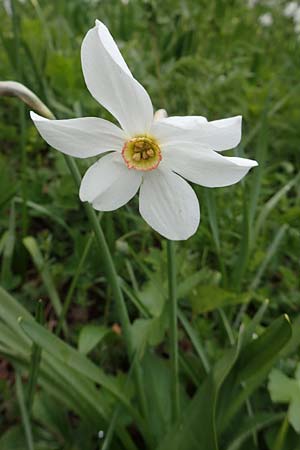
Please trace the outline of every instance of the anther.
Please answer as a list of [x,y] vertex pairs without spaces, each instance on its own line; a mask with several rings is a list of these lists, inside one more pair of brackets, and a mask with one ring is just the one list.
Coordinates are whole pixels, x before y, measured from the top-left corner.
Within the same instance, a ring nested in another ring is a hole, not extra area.
[[141,153],[139,152],[140,153],[135,153],[132,157],[132,159],[136,161],[140,161],[141,157]]
[[134,169],[143,171],[152,170],[156,168],[162,159],[160,149],[155,140],[150,138],[146,136],[139,136],[126,142],[122,150],[122,155],[128,168],[130,169],[134,168]]
[[135,148],[139,149],[143,149],[145,145],[144,141],[139,142],[135,143]]

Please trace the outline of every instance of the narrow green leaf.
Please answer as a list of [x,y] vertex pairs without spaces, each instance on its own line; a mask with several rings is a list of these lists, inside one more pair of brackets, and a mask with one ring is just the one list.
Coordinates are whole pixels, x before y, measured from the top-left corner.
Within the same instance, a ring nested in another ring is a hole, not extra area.
[[41,253],[36,240],[30,236],[23,239],[24,244],[31,256],[36,267],[40,274],[42,278],[55,311],[58,316],[62,313],[62,304],[49,269]]
[[276,253],[283,239],[288,228],[289,227],[285,224],[280,227],[280,228],[276,233],[274,238],[267,250],[266,255],[255,276],[250,286],[250,291],[255,291],[257,288],[264,273],[267,268],[268,265]]
[[[94,384],[76,370],[67,366],[61,361],[51,355],[51,354],[44,351],[40,367],[39,378],[39,385],[52,395],[58,402],[62,402],[70,409],[80,415],[83,420],[93,423],[95,427],[101,426],[105,428],[111,414],[110,407],[102,391],[99,391]],[[19,304],[13,297],[0,287],[0,317],[6,324],[0,322],[0,352],[11,362],[24,370],[28,371],[31,343],[32,342],[20,328],[17,318],[21,316],[27,319],[27,321],[34,321],[29,312]],[[116,434],[125,445],[131,439],[126,430],[119,425],[116,429]]]
[[[34,343],[32,347],[31,354],[31,359],[29,373],[28,387],[27,396],[27,402],[29,414],[30,414],[32,407],[35,391],[36,386],[38,379],[38,375],[41,357],[42,350],[40,346]],[[36,319],[38,323],[43,324],[44,320],[44,312],[42,300],[39,300],[37,304],[36,311]]]
[[182,311],[178,310],[178,316],[180,321],[183,326],[193,345],[201,361],[206,372],[207,373],[209,372],[210,368],[210,364],[208,360],[203,347],[194,329],[190,324]]
[[76,288],[79,278],[84,266],[86,259],[88,255],[94,238],[94,234],[92,232],[88,237],[83,251],[79,262],[77,266],[76,271],[73,278],[69,288],[64,302],[62,311],[60,315],[58,324],[56,328],[56,334],[59,335],[65,321],[69,307],[70,307],[74,292]]
[[300,178],[300,174],[297,174],[294,178],[287,183],[268,200],[264,205],[256,221],[253,238],[257,237],[267,218],[283,197],[285,197],[292,187],[296,185]]
[[20,322],[21,327],[24,331],[33,341],[40,345],[43,349],[51,354],[66,365],[74,369],[89,379],[96,383],[100,384],[124,404],[124,405],[138,422],[140,422],[140,418],[135,409],[129,404],[128,400],[124,395],[118,384],[114,380],[113,378],[108,376],[85,356],[77,351],[73,348],[35,322],[29,321],[23,319]]
[[1,281],[3,285],[8,285],[9,281],[12,277],[11,268],[14,249],[15,243],[15,210],[14,201],[12,201],[10,211],[9,226],[4,243],[3,254],[2,264],[1,271]]
[[28,450],[34,450],[34,445],[31,427],[28,411],[26,407],[23,389],[21,378],[20,374],[17,371],[16,376],[16,388],[17,396],[19,404],[22,420],[25,433]]

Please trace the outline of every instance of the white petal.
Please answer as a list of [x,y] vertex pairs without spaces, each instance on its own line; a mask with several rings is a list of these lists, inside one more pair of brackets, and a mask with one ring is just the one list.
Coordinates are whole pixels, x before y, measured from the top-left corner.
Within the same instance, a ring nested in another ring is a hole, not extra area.
[[183,240],[187,239],[196,232],[200,219],[200,210],[198,200],[196,195],[192,188],[182,178],[168,170],[158,168],[145,174],[140,190],[139,203],[140,212],[145,221],[155,230],[165,237],[172,240]]
[[199,140],[199,133],[197,129],[189,129],[183,128],[171,123],[165,121],[166,119],[153,122],[150,130],[150,134],[157,140],[159,144],[162,148],[166,147],[167,148],[171,147],[172,145],[176,145],[182,143],[187,144],[191,144],[193,149],[196,141],[199,147],[209,148],[208,144],[202,144]]
[[[172,125],[186,131],[186,141],[194,136],[198,141],[199,144],[209,146],[212,150],[219,151],[227,150],[236,147],[239,143],[241,139],[241,133],[242,117],[240,116],[208,122],[202,116],[188,116],[184,117],[170,117],[161,120],[154,125],[154,134],[157,133],[158,139],[161,132],[165,143],[166,135],[166,131],[158,124]],[[170,139],[172,139],[171,129],[169,127],[170,135]],[[182,141],[184,138],[184,134],[181,139]],[[177,135],[179,135],[179,131],[177,131]]]
[[174,146],[163,152],[163,161],[166,166],[190,181],[208,187],[221,187],[235,184],[243,178],[251,168],[257,166],[257,162],[249,159],[236,157],[225,157],[211,150],[202,151],[198,149],[196,144],[194,151],[181,145],[179,146]]
[[240,142],[241,138],[242,116],[235,116],[235,117],[219,120],[207,122],[208,123],[202,125],[204,137],[206,142],[212,146],[213,150],[217,151],[221,151],[233,148],[237,146]]
[[81,183],[79,195],[82,201],[89,201],[96,210],[103,211],[112,211],[126,204],[136,193],[141,183],[142,178],[141,173],[133,169],[128,169],[124,163],[121,156],[117,153],[113,153],[104,156],[100,159],[88,169],[83,178]]
[[202,123],[206,123],[207,121],[206,117],[200,116],[171,116],[161,119],[160,118],[160,122],[165,123],[183,128],[188,129],[192,129],[196,128]]
[[109,111],[114,115],[129,136],[147,132],[149,129],[153,119],[153,110],[150,98],[146,91],[138,81],[134,79],[129,70],[111,35],[105,25],[98,21],[95,27],[88,31],[83,41],[81,51],[82,68],[86,84],[93,97]]
[[30,115],[33,121],[43,139],[50,145],[65,154],[80,158],[91,157],[112,150],[121,151],[126,138],[123,131],[111,122],[98,118],[83,118],[64,120],[49,120],[31,111]]

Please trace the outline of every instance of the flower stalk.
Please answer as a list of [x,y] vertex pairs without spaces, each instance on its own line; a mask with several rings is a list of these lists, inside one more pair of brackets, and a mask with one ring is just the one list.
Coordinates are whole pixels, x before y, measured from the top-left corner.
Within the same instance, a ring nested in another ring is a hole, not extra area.
[[167,240],[168,271],[169,302],[169,316],[170,324],[169,322],[170,336],[170,350],[172,374],[171,389],[172,422],[176,422],[179,417],[180,408],[179,393],[179,370],[178,347],[178,338],[177,305],[176,282],[176,273],[175,250],[175,245],[174,241]]

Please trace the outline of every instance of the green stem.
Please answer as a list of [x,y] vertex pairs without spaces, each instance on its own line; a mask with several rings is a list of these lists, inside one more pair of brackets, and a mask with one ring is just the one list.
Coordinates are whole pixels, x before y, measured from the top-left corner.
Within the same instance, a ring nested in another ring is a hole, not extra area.
[[176,282],[175,248],[174,242],[167,240],[168,269],[169,301],[170,315],[170,350],[172,374],[171,387],[171,393],[172,415],[173,422],[176,422],[179,417],[180,406],[179,399],[179,368],[178,345],[177,309]]

